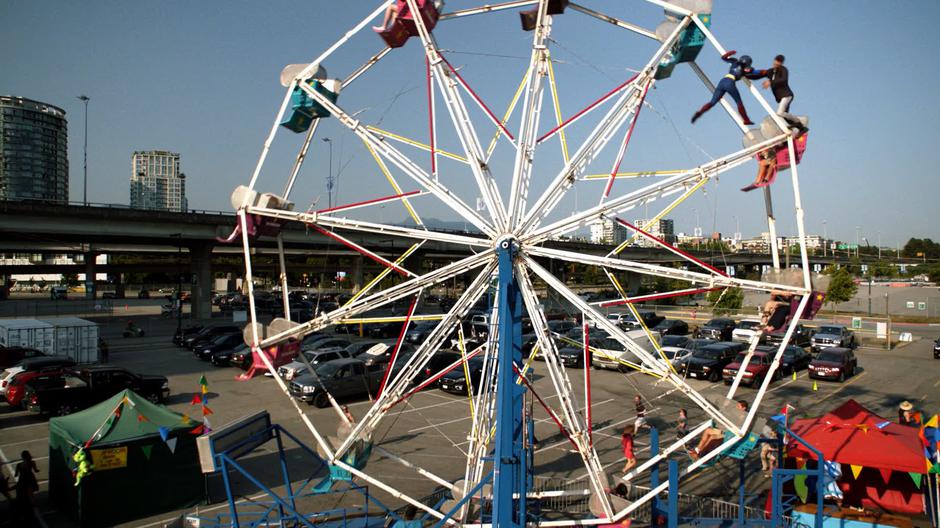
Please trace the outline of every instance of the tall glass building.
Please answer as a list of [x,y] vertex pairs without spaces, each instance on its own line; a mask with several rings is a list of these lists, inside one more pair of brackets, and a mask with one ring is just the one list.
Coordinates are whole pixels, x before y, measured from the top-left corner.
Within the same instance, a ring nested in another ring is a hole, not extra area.
[[185,194],[185,175],[180,172],[180,153],[156,150],[134,152],[132,156],[132,172],[130,182],[130,208],[184,212],[188,209]]
[[49,202],[68,202],[69,196],[68,137],[65,111],[52,105],[16,96],[0,96],[0,200],[39,200]]

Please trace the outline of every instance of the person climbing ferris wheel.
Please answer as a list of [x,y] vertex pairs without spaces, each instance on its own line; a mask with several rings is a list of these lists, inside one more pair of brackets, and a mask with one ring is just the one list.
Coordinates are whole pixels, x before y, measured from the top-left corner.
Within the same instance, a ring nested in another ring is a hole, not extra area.
[[[664,483],[629,501],[617,493],[593,440],[590,358],[599,356],[656,380],[656,390],[683,397],[704,418],[649,460],[627,467],[619,482],[628,486],[670,454],[700,445],[681,475],[693,473],[741,444],[758,421],[759,406],[799,319],[812,317],[821,301],[809,271],[797,168],[806,147],[806,119],[779,115],[746,79],[745,86],[767,116],[753,129],[735,84],[752,74],[750,61],[725,49],[712,32],[712,4],[705,0],[636,0],[663,15],[655,31],[568,0],[525,0],[448,11],[442,3],[429,0],[389,0],[379,5],[312,62],[285,66],[280,79],[286,91],[249,182],[231,195],[239,223],[229,240],[242,239],[251,319],[244,336],[254,352],[255,368],[269,370],[314,437],[322,458],[340,473],[378,487],[442,523],[458,525],[598,525],[624,520],[666,488]],[[662,204],[657,221],[727,172],[768,156],[774,160],[773,174],[762,176],[754,186],[763,188],[768,232],[777,239],[770,187],[778,171],[790,169],[802,268],[781,269],[777,247],[772,248],[774,268],[759,280],[738,278],[619,216],[638,207]],[[760,339],[760,331],[749,342],[744,363],[724,397],[707,397],[679,372],[637,310],[637,304],[664,298],[694,295],[733,288],[775,295],[785,312],[769,318],[785,334],[766,375],[746,406],[737,390]],[[336,409],[339,427],[313,422],[275,371],[284,357],[294,357],[305,335],[362,319],[395,303],[408,309],[384,320],[403,325],[367,411],[355,421],[327,390],[324,403]],[[742,149],[689,168],[631,172],[621,171],[643,107],[656,83],[669,82],[677,65],[688,65],[714,99],[707,106],[721,105],[744,138]],[[467,388],[470,427],[460,475],[437,475],[384,444],[376,431],[418,392],[472,360],[481,363],[479,389]],[[629,77],[565,119],[551,50],[560,45],[551,32],[575,15],[654,42],[657,50]],[[283,228],[294,222],[378,264],[383,269],[345,303],[302,323],[291,320]],[[511,16],[515,13],[530,36],[522,78],[500,118],[473,84],[470,71],[452,63],[455,53],[437,44],[457,21]],[[389,186],[389,195],[365,184],[356,189],[357,202],[296,211],[292,197],[317,128],[329,121],[359,142]],[[572,518],[542,518],[525,504],[540,498],[530,490],[535,440],[532,413],[544,412],[569,444],[588,477],[581,495],[590,495],[591,511]],[[356,109],[375,104],[383,78],[369,76],[395,55],[423,67],[424,105],[399,115],[401,128],[416,129],[415,122],[427,122],[423,140],[409,138],[381,118],[369,124]],[[284,317],[262,325],[252,283],[252,249],[261,237],[277,240]],[[365,463],[375,450],[451,494],[440,508],[427,505],[367,471]],[[580,318],[583,371],[576,376],[558,350],[564,337],[552,329],[544,307],[551,295]],[[601,270],[617,293],[616,297],[588,303],[552,271],[552,263],[575,263]],[[603,254],[574,251],[552,242],[602,221],[615,223],[631,233],[627,240]],[[264,170],[276,135],[281,128],[304,137],[282,187]],[[422,296],[458,277],[464,280],[463,294],[443,313],[420,313]],[[410,258],[426,247],[460,247],[467,255],[429,271],[413,267]],[[644,295],[630,295],[622,284],[625,274],[672,279],[683,287]],[[424,222],[420,206],[430,201],[467,224],[471,233],[438,230]],[[623,251],[638,239],[665,250],[683,264],[679,267],[628,259]],[[716,88],[695,61],[709,43],[733,70]],[[481,340],[470,342],[461,322],[483,301],[488,329]],[[355,239],[369,233],[410,241],[407,249],[396,256]],[[436,323],[412,354],[404,354],[402,340],[409,326],[419,319]],[[369,209],[399,203],[412,222],[407,225],[376,222]],[[596,203],[567,214],[559,209],[573,191],[598,195]],[[638,331],[627,332],[602,311],[613,306],[624,307],[638,324]],[[348,67],[354,42],[371,37],[382,49]],[[458,360],[432,369],[433,359],[454,342]],[[522,354],[522,321],[531,326],[536,346]],[[591,333],[608,337],[605,349],[591,345]],[[549,383],[536,384],[534,369],[544,370]],[[720,97],[731,93],[738,107]]]

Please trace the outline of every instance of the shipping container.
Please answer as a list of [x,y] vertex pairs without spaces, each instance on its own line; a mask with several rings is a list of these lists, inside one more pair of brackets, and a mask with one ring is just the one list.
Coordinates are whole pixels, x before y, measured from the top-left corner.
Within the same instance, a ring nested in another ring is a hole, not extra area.
[[55,354],[68,357],[81,364],[95,363],[99,361],[98,341],[99,329],[97,324],[87,320],[71,316],[62,316],[58,317],[43,317],[41,321],[50,324],[54,327],[55,339]]
[[35,319],[0,319],[0,346],[7,347],[21,347],[37,349],[47,354],[55,354],[55,332],[52,324]]

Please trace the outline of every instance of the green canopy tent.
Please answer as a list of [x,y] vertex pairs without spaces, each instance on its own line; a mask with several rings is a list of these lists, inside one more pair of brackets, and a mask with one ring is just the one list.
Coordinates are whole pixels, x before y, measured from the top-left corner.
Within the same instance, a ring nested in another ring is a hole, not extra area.
[[[203,500],[204,488],[198,457],[195,432],[202,431],[201,424],[161,406],[153,404],[130,390],[125,390],[98,405],[68,416],[52,418],[49,423],[50,468],[49,473],[50,497],[60,510],[68,513],[84,526],[105,526],[193,505]],[[82,447],[95,467],[76,484],[77,463],[73,457]]]

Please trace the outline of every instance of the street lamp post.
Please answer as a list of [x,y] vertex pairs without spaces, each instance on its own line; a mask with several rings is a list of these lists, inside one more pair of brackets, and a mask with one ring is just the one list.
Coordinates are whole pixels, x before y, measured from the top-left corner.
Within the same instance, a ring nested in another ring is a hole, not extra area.
[[173,237],[178,237],[177,275],[177,286],[175,303],[177,318],[177,335],[179,335],[182,341],[182,233],[175,233],[170,236]]
[[331,138],[325,137],[321,140],[329,144],[329,170],[326,182],[326,185],[328,193],[328,207],[332,208],[333,202],[332,204],[334,182],[332,170],[332,146],[333,144]]
[[859,256],[859,247],[860,239],[859,241],[860,233],[860,226],[856,226],[856,258],[860,257]]
[[822,224],[823,224],[824,233],[823,238],[823,248],[824,252],[823,257],[825,258],[827,254],[827,247],[829,243],[828,240],[827,221],[823,220]]
[[88,104],[91,98],[86,95],[80,95],[76,97],[84,103],[84,135],[83,174],[83,205],[88,206],[87,195],[87,169],[88,133]]

